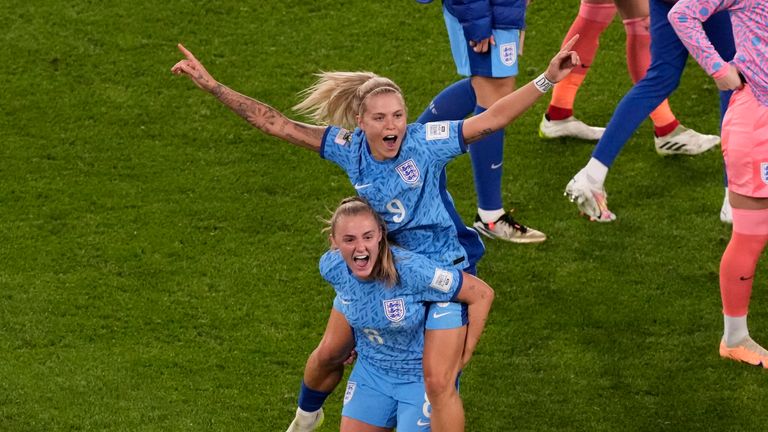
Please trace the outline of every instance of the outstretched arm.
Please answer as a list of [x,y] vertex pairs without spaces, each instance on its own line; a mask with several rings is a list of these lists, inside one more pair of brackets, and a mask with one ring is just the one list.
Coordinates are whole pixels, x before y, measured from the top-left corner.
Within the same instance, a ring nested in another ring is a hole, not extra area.
[[265,133],[282,139],[298,146],[319,152],[324,132],[326,128],[322,126],[311,125],[291,120],[275,109],[268,105],[233,90],[216,81],[193,54],[179,43],[178,48],[186,58],[175,64],[170,70],[177,75],[186,75],[201,89],[213,95],[225,105],[252,125]]
[[467,329],[466,341],[462,358],[462,365],[466,365],[470,359],[478,343],[485,326],[487,319],[494,297],[494,293],[493,289],[480,279],[464,272],[462,286],[456,298],[457,301],[467,304],[468,308],[468,317],[469,321]]
[[564,45],[561,51],[551,60],[546,72],[533,81],[501,99],[492,105],[484,112],[465,120],[462,128],[465,142],[469,144],[505,127],[528,109],[555,83],[565,78],[580,61],[577,53],[570,50],[578,39],[578,34]]

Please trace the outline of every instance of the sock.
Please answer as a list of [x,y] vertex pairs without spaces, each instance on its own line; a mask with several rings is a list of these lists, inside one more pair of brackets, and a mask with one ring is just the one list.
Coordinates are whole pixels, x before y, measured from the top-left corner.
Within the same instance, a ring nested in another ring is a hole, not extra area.
[[[756,266],[762,252],[768,242],[768,209],[756,210],[749,210],[733,208],[733,230],[731,239],[722,257],[720,265],[720,287],[723,306],[723,314],[729,317],[746,317],[748,310]],[[731,343],[737,342],[741,339],[730,342]]]
[[[655,136],[660,137],[666,136],[674,131],[680,124],[680,123],[669,110],[673,117],[673,121],[667,124],[658,127],[654,121],[654,132]],[[662,108],[665,103],[667,108],[669,108],[666,99],[655,111],[651,113],[652,119],[655,112]]]
[[480,218],[484,223],[488,224],[488,223],[497,221],[505,213],[503,209],[493,210],[490,211],[478,208],[478,214]]
[[749,335],[747,324],[747,317],[746,315],[739,317],[731,317],[727,315],[724,315],[724,333],[723,338],[726,346],[733,347]]
[[587,179],[592,185],[597,186],[602,190],[608,171],[608,167],[598,160],[594,158],[590,158],[586,166],[581,170],[587,177]]
[[418,118],[415,122],[423,124],[434,121],[455,120],[462,120],[474,111],[476,104],[476,96],[469,78],[465,78],[452,84],[444,89],[435,97],[427,108]]
[[568,42],[576,33],[581,36],[572,49],[579,53],[582,64],[578,66],[564,79],[555,85],[552,98],[547,113],[547,119],[552,120],[563,120],[573,115],[573,107],[577,91],[584,80],[598,49],[600,36],[614,18],[616,8],[614,4],[594,4],[582,2],[577,16],[562,43]]
[[[644,77],[647,71],[651,61],[650,46],[651,39],[649,30],[650,18],[648,16],[644,17],[623,20],[626,33],[626,55],[628,70],[633,82],[636,83]],[[679,122],[673,127],[669,129],[670,124],[677,121],[669,106],[668,100],[665,99],[650,115],[655,127],[657,136],[664,136],[676,128]],[[666,127],[660,131],[658,127]]]
[[298,401],[299,410],[303,411],[306,413],[312,413],[320,409],[331,392],[324,392],[313,390],[306,386],[302,379],[302,381]]
[[[473,168],[474,180],[478,201],[478,208],[489,210],[496,210],[503,209],[501,189],[504,135],[505,130],[501,129],[469,145],[469,151]],[[484,112],[485,108],[477,105],[474,112],[476,115]]]

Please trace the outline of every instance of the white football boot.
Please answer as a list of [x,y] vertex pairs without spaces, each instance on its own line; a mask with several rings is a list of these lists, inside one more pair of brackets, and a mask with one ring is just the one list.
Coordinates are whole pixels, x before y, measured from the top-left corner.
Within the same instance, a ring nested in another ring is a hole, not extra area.
[[324,419],[324,414],[322,408],[310,414],[297,409],[296,415],[286,432],[313,432],[321,425]]
[[595,141],[601,138],[606,128],[590,126],[572,116],[562,120],[548,120],[545,114],[543,115],[539,127],[539,136],[543,138],[551,138],[568,137]]
[[572,202],[576,204],[580,211],[588,216],[591,221],[604,222],[611,222],[616,219],[616,215],[609,210],[607,206],[607,195],[603,187],[597,186],[593,184],[587,179],[586,175],[579,171],[566,186],[564,195]]
[[720,143],[720,137],[713,135],[706,135],[687,128],[679,124],[672,132],[664,136],[654,138],[657,153],[664,156],[671,155],[698,155],[716,146]]

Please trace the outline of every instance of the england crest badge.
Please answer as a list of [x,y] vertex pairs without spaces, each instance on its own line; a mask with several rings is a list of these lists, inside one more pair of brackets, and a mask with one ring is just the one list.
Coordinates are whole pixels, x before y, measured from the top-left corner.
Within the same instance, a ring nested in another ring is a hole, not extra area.
[[760,174],[762,181],[766,184],[768,184],[768,162],[761,162],[760,167]]
[[385,300],[383,301],[384,309],[386,318],[392,322],[398,322],[402,320],[405,316],[405,306],[403,298],[395,298],[397,299]]
[[397,166],[396,170],[400,176],[406,183],[410,184],[414,184],[418,182],[420,177],[420,172],[418,167],[412,159],[408,159],[408,160]]
[[356,387],[356,383],[351,381],[348,381],[348,382],[345,393],[343,403],[345,405],[351,400],[354,394]]
[[513,43],[502,44],[499,48],[499,53],[501,62],[506,66],[510,66],[514,65],[517,60],[517,54],[516,43],[512,42]]

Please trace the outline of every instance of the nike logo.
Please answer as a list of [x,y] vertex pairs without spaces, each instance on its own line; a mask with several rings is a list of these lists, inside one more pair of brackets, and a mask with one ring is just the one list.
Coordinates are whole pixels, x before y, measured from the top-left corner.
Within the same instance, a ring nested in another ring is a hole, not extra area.
[[362,184],[356,183],[354,186],[355,189],[358,190],[366,188],[372,185],[371,184],[371,183],[366,184]]
[[751,279],[755,276],[753,275],[748,277],[740,276],[739,280],[740,279],[742,281],[746,281]]
[[440,313],[434,312],[433,314],[433,318],[438,319],[446,315],[448,315],[452,313],[453,312],[448,312]]
[[352,303],[352,301],[350,300],[340,299],[341,303],[344,305],[348,305]]
[[428,421],[424,422],[420,417],[417,421],[417,426],[426,426],[430,425],[430,422]]
[[491,169],[497,169],[501,167],[503,163],[502,161],[501,163],[495,164],[492,163],[491,165]]

